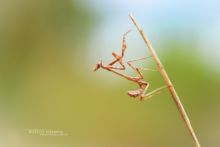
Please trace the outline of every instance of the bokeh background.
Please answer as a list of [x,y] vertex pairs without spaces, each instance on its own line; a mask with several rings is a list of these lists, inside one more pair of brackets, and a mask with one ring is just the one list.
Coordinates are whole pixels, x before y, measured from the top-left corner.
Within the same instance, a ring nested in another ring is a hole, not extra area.
[[[125,60],[134,59],[145,56],[149,56],[149,52],[128,16],[131,12],[148,35],[167,71],[187,111],[202,146],[220,147],[220,80],[219,76],[220,72],[220,2],[216,0],[193,1],[187,0],[182,1],[168,0],[161,1],[157,0],[61,0],[0,0],[0,7],[0,143],[1,147],[85,147],[119,147],[123,146],[130,147],[180,147],[193,146],[191,138],[183,123],[171,97],[167,91],[149,100],[144,102],[128,97],[126,92],[138,86],[122,78],[102,70],[95,73],[92,70],[98,59],[102,58],[105,64],[112,60],[111,52],[114,50],[120,53],[122,34],[130,28],[134,28],[127,38],[127,49]],[[145,78],[152,85],[149,91],[165,84],[157,72],[144,71]],[[42,136],[37,133],[30,133],[26,130],[38,129],[59,130],[65,132],[65,136],[54,136],[48,135]],[[153,60],[138,62],[138,66],[155,68]],[[129,69],[126,73],[132,76],[136,75]]]

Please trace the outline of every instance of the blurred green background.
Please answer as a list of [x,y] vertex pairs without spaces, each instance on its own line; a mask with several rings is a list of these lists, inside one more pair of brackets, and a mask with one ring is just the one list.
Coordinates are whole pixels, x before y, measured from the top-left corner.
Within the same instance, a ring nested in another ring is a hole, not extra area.
[[[74,147],[117,147],[121,146],[132,147],[180,147],[193,146],[191,138],[168,92],[164,92],[148,101],[142,102],[127,96],[126,91],[138,88],[134,84],[117,76],[102,70],[94,73],[92,69],[100,57],[105,64],[112,60],[111,54],[113,50],[120,52],[122,34],[133,26],[127,14],[132,12],[144,30],[149,36],[183,103],[202,146],[220,147],[220,99],[220,80],[219,76],[220,72],[220,46],[219,41],[220,27],[220,3],[216,0],[204,1],[194,0],[179,1],[169,0],[165,1],[141,0],[106,0],[102,1],[88,0],[6,0],[0,0],[0,7],[0,131],[0,146],[5,147]],[[134,59],[150,55],[137,31],[133,28],[127,39],[128,48],[126,53],[125,60]],[[144,72],[145,77],[151,85],[150,91],[164,84],[163,80],[157,72]],[[47,134],[43,136],[38,133],[28,132],[35,129],[62,131],[67,135],[62,136]],[[138,64],[144,67],[155,67],[152,60]],[[127,74],[133,75],[136,74],[128,70]]]

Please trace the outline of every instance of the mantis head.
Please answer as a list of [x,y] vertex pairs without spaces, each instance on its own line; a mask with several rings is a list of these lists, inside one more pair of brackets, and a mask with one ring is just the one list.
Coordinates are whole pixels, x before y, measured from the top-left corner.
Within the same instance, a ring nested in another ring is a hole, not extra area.
[[102,65],[102,60],[100,59],[96,65],[94,69],[94,71],[97,71]]

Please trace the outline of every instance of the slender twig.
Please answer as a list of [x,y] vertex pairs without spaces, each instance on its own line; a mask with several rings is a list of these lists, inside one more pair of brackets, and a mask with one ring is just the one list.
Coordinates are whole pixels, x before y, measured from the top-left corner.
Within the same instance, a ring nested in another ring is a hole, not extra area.
[[189,119],[181,101],[176,92],[173,85],[170,80],[168,75],[162,64],[155,51],[147,36],[145,35],[143,31],[139,26],[137,22],[131,14],[130,13],[130,17],[140,34],[148,48],[149,48],[150,52],[156,63],[158,68],[161,75],[165,81],[169,90],[176,105],[182,118],[184,121],[186,126],[189,131],[195,145],[195,147],[201,147],[196,135],[193,129]]

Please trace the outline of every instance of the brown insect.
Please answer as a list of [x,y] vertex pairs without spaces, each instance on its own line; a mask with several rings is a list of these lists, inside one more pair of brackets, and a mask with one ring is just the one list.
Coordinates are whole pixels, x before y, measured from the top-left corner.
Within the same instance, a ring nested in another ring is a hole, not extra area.
[[[142,100],[145,98],[148,99],[160,93],[163,89],[167,88],[167,86],[164,86],[147,93],[146,92],[149,87],[149,83],[145,81],[142,72],[141,74],[141,70],[157,71],[157,70],[146,68],[140,68],[136,67],[131,63],[138,61],[146,59],[151,58],[151,56],[138,59],[134,60],[127,61],[127,65],[131,67],[137,74],[137,76],[133,77],[119,72],[115,70],[125,70],[126,68],[123,62],[123,57],[124,57],[127,46],[126,43],[126,37],[129,32],[131,32],[131,29],[124,33],[122,43],[122,50],[121,54],[119,54],[113,51],[112,54],[115,59],[107,65],[103,65],[102,62],[102,60],[99,60],[95,67],[94,71],[96,71],[101,68],[116,74],[138,84],[139,88],[139,89],[131,91],[128,91],[128,95],[135,98],[138,97]],[[115,66],[116,63],[119,63],[120,67],[119,66]]]

